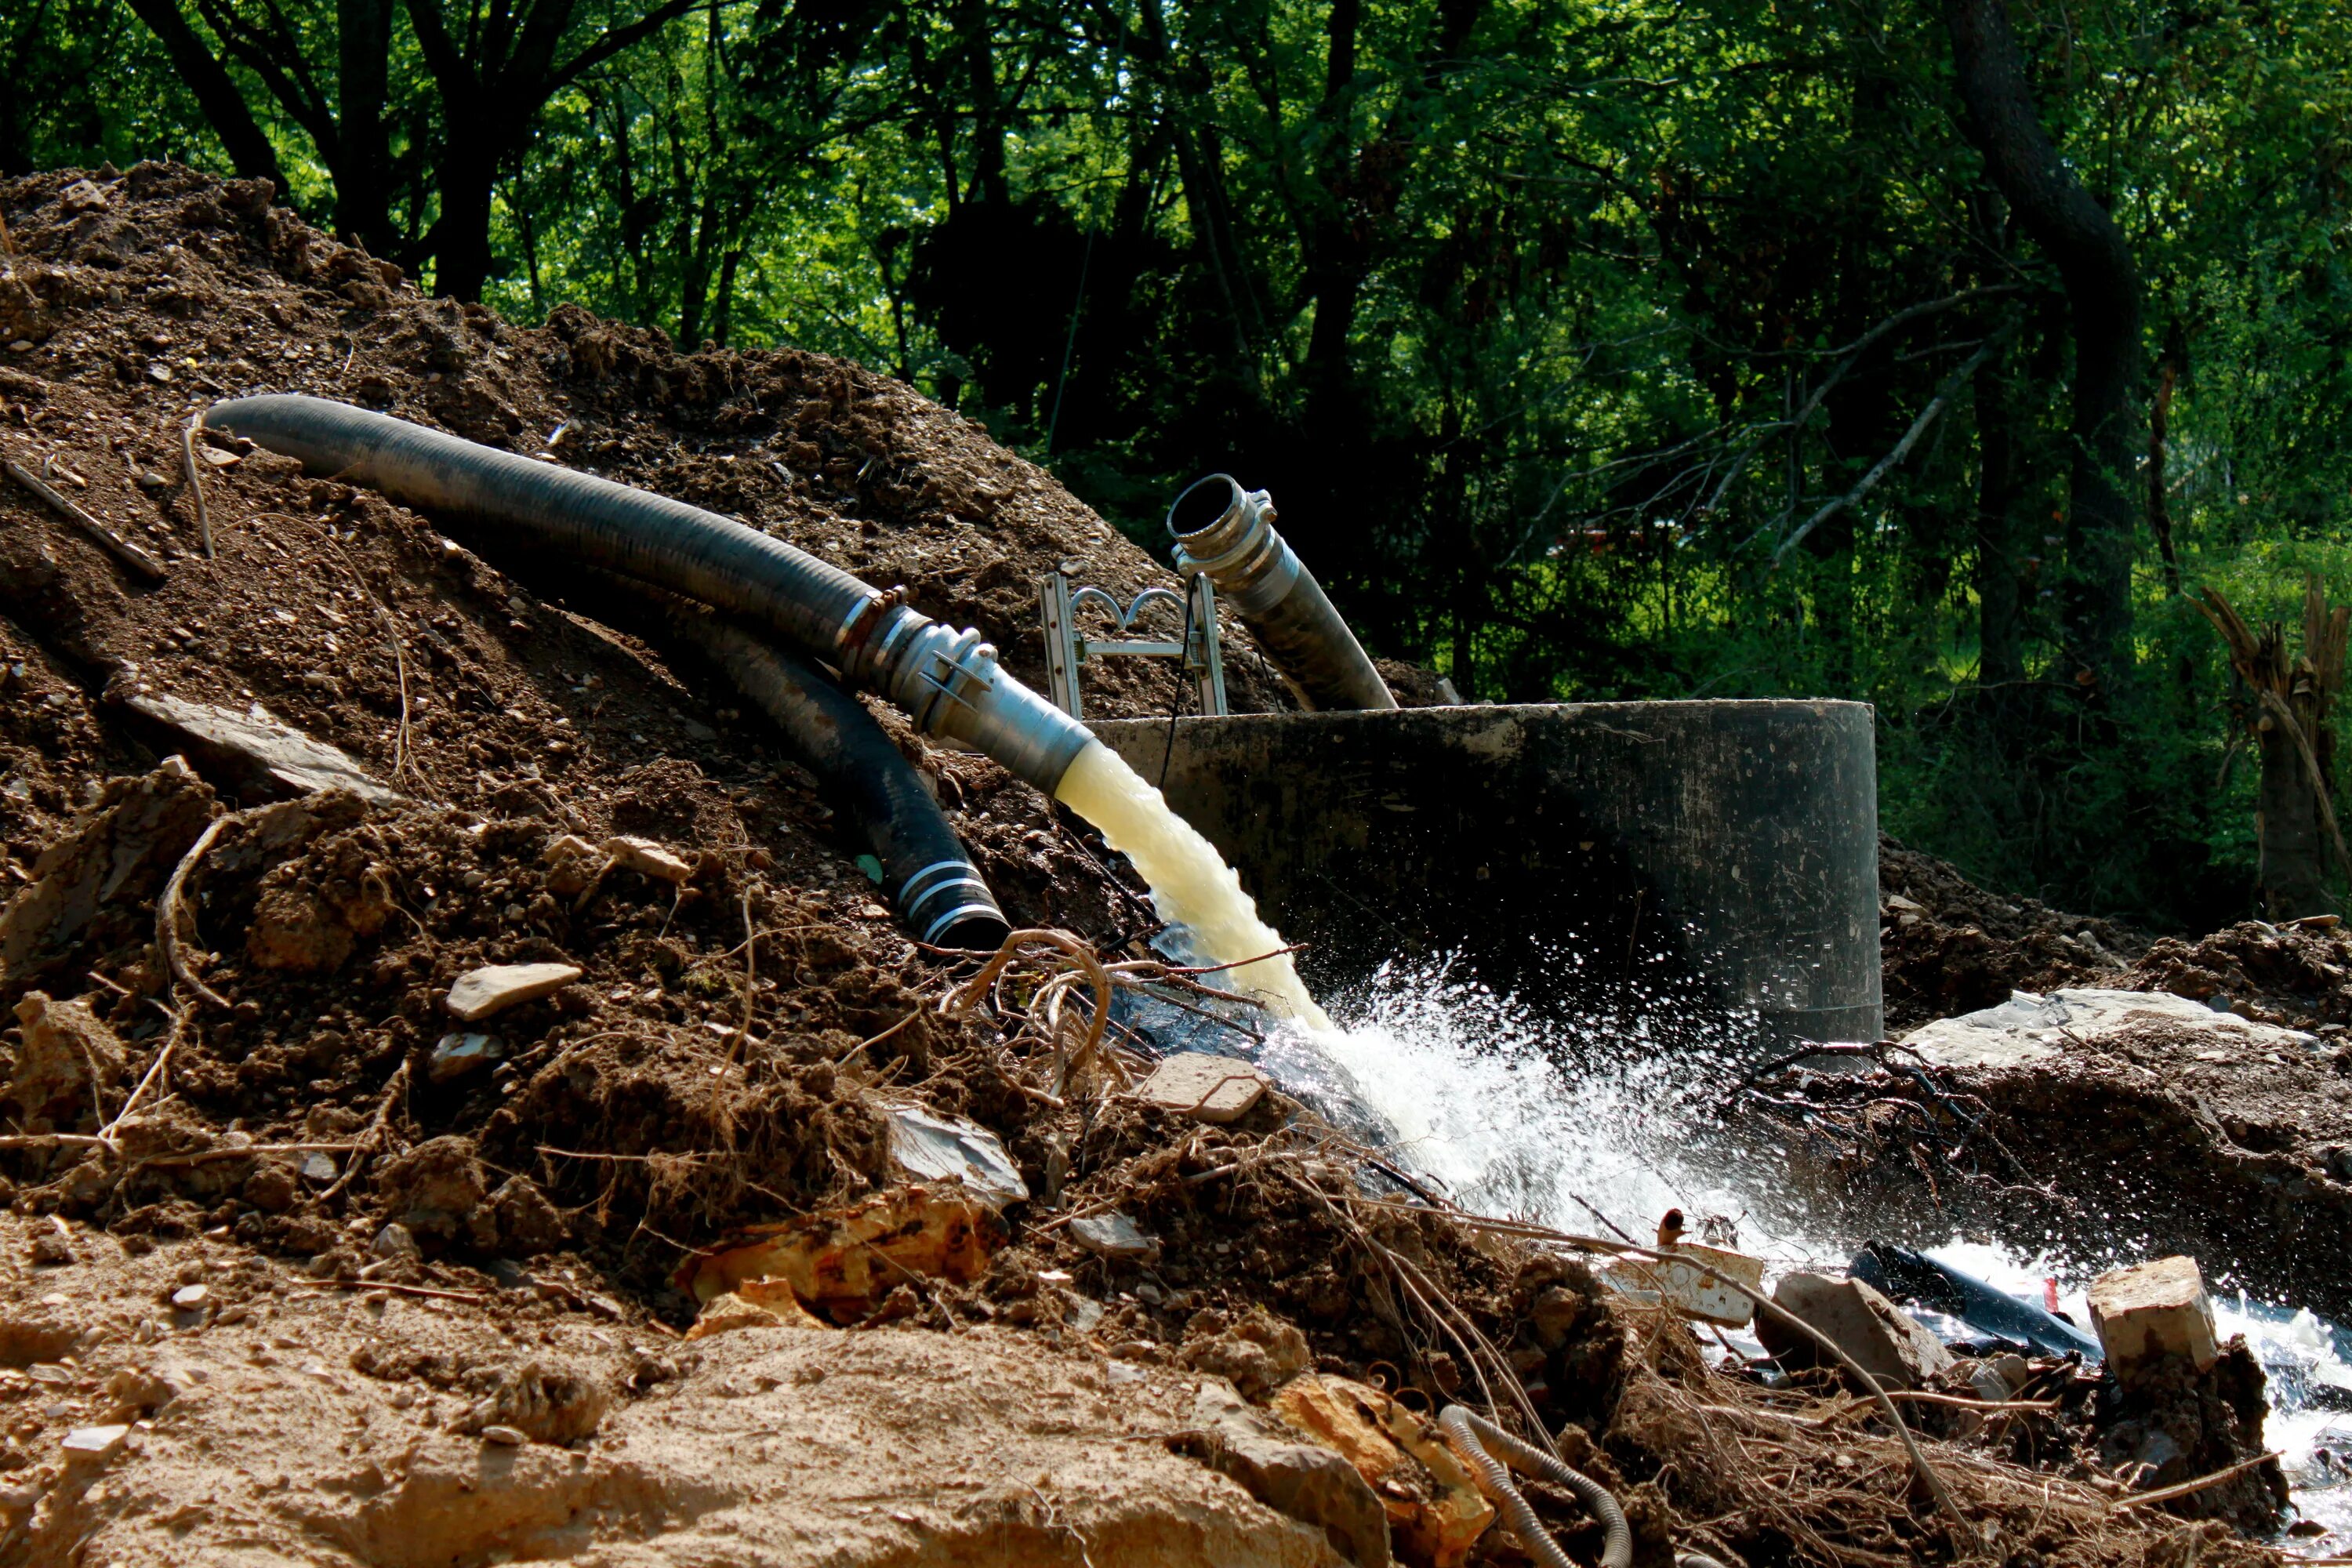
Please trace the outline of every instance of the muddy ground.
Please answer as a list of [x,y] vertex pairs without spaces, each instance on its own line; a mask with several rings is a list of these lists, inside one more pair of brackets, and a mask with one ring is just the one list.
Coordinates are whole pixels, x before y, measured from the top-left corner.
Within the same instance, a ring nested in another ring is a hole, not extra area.
[[[1230,1126],[1206,1126],[1117,1092],[1118,1052],[1062,1072],[1036,1030],[1051,975],[1033,965],[970,1006],[949,1005],[975,963],[908,942],[857,862],[857,837],[715,676],[539,561],[258,453],[182,437],[195,408],[241,391],[314,391],[660,490],[771,530],[996,641],[1017,675],[1041,681],[1032,584],[1055,563],[1127,594],[1169,574],[975,426],[855,366],[799,353],[695,353],[566,308],[535,329],[416,294],[393,269],[308,227],[255,185],[149,164],[0,183],[0,451],[166,563],[149,585],[16,485],[0,485],[0,994],[9,1100],[0,1117],[0,1562],[471,1563],[552,1555],[602,1563],[1330,1563],[1339,1540],[1237,1482],[1197,1403],[1229,1385],[1252,1401],[1306,1372],[1354,1378],[1424,1412],[1458,1394],[1519,1413],[1626,1500],[1642,1568],[1693,1549],[1735,1563],[1875,1563],[1994,1555],[2018,1564],[2263,1561],[2221,1523],[2116,1510],[2089,1384],[2057,1369],[2051,1409],[1988,1425],[1924,1418],[1958,1523],[1919,1489],[1889,1432],[1824,1375],[1784,1384],[1620,1303],[1552,1245],[1438,1215],[1277,1094]],[[905,1105],[974,1121],[1000,1138],[1033,1196],[977,1225],[982,1265],[958,1279],[912,1276],[814,1320],[701,1337],[679,1268],[740,1232],[899,1192],[886,1123]],[[938,750],[886,717],[1018,922],[1061,927],[1108,959],[1142,956],[1150,907],[1089,834],[984,759]],[[286,724],[346,752],[374,785],[309,795],[236,765],[156,717],[167,698]],[[449,985],[478,964],[575,964],[576,981],[490,1018],[453,1055]],[[1149,714],[1181,700],[1170,671],[1126,666],[1090,686],[1094,712]],[[1287,700],[1242,627],[1225,628],[1236,707]],[[583,862],[566,839],[656,841],[683,875]],[[1130,1257],[1079,1243],[1074,1218],[1118,1212],[1157,1244]],[[1538,1499],[1582,1559],[1598,1534],[1573,1503]],[[1486,1531],[1475,1561],[1524,1562],[1506,1531]],[[1383,1506],[1418,1507],[1435,1476],[1414,1470]]]

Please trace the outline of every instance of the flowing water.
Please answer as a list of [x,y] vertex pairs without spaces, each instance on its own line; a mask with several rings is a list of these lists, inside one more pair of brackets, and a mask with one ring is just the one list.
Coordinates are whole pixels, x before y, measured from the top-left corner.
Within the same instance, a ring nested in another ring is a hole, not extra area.
[[1332,1026],[1301,982],[1281,936],[1261,919],[1234,871],[1202,836],[1168,807],[1162,795],[1107,746],[1097,741],[1080,752],[1056,787],[1056,798],[1095,826],[1111,847],[1127,856],[1151,890],[1155,909],[1164,921],[1188,929],[1191,950],[1206,964],[1238,964],[1225,976],[1234,988],[1261,995],[1274,1011],[1320,1033]]
[[[1289,1092],[1381,1143],[1468,1208],[1579,1231],[1612,1228],[1644,1237],[1669,1206],[1731,1224],[1738,1248],[1765,1258],[1774,1269],[1845,1265],[1853,1247],[1838,1237],[1806,1236],[1801,1222],[1769,1233],[1753,1210],[1786,1216],[1786,1196],[1758,1190],[1769,1175],[1696,1153],[1689,1133],[1696,1108],[1728,1065],[1756,1057],[1744,1022],[1638,984],[1577,1012],[1539,1014],[1436,964],[1390,963],[1335,1000],[1336,1026],[1307,992],[1288,955],[1260,958],[1285,946],[1213,847],[1115,753],[1097,742],[1082,751],[1055,793],[1133,862],[1189,961],[1234,964],[1229,983],[1261,998],[1283,1022],[1248,1053]],[[2300,1510],[2330,1529],[2318,1546],[2337,1549],[2352,1532],[2352,1338],[2305,1313],[2216,1296],[2222,1333],[2243,1332],[2270,1373],[2271,1444],[2283,1449]],[[2076,1321],[2089,1321],[2079,1292],[2105,1260],[2028,1259],[1958,1238],[1931,1254],[2029,1300],[2055,1290]],[[1234,1037],[1210,1026],[1193,1046],[1229,1050]],[[1197,1026],[1171,1012],[1175,1034]]]

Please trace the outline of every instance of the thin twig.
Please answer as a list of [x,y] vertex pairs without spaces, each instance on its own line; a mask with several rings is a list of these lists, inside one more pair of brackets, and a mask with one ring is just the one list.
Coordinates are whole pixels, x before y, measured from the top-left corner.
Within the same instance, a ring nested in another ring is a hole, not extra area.
[[201,481],[194,437],[204,425],[205,412],[200,407],[183,429],[182,446],[185,480],[190,492],[198,526],[202,551],[208,560],[215,555],[205,499]]
[[230,824],[243,822],[246,813],[232,813],[213,819],[176,865],[157,904],[156,942],[171,975],[207,1002],[226,1011],[232,1005],[200,980],[188,966],[181,946],[179,930],[184,888],[196,865]]
[[73,524],[122,563],[150,581],[162,581],[169,573],[163,563],[61,494],[20,464],[10,459],[4,464],[8,474],[60,517]]
[[2282,1458],[2283,1451],[2273,1450],[2242,1461],[2203,1477],[2133,1496],[2116,1503],[2114,1510],[2119,1512],[2168,1501],[2202,1490]]

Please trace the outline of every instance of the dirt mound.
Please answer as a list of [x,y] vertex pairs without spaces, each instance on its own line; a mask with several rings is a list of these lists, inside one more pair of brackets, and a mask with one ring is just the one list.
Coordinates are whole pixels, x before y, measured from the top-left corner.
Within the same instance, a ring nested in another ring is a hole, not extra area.
[[[183,440],[187,415],[219,395],[291,388],[346,398],[734,513],[984,630],[1034,678],[1031,579],[1058,561],[1125,594],[1165,574],[978,428],[855,366],[801,353],[695,353],[569,310],[536,330],[414,294],[392,269],[307,227],[251,185],[149,165],[0,184],[16,254],[0,260],[0,448],[167,564],[148,584],[16,487],[0,489],[0,822],[9,896],[0,921],[0,1199],[1,1559],[47,1564],[228,1549],[362,1564],[585,1553],[652,1565],[748,1551],[759,1561],[1318,1563],[1333,1540],[1254,1504],[1184,1394],[1202,1381],[1260,1394],[1310,1370],[1393,1394],[1406,1427],[1456,1394],[1544,1432],[1623,1499],[1644,1561],[1685,1544],[1745,1560],[1873,1563],[1948,1553],[1957,1527],[1915,1499],[1895,1438],[1831,1395],[1706,1363],[1685,1324],[1629,1310],[1555,1247],[1460,1223],[1276,1092],[1231,1125],[1206,1126],[1129,1093],[1151,1039],[1066,1026],[1106,961],[1144,963],[1150,910],[1094,841],[987,761],[936,750],[886,716],[1019,923],[1065,928],[1064,968],[988,973],[906,940],[813,782],[703,669],[601,616],[541,562],[259,453]],[[707,1248],[908,1193],[896,1117],[971,1119],[1020,1185],[972,1268],[824,1305],[841,1329],[751,1327],[681,1344],[698,1306],[679,1287]],[[1969,1523],[2048,1562],[2230,1561],[2232,1542],[2108,1510],[2076,1448],[2053,1438],[2031,1474],[1955,1456],[1944,1469]],[[1125,667],[1093,689],[1101,713],[1164,710],[1173,672]],[[302,766],[233,767],[207,739],[232,731],[308,745]],[[1281,700],[1236,627],[1227,669],[1243,705]],[[1544,1516],[1588,1557],[1598,1531],[1581,1508],[1539,1494]],[[528,998],[486,1013],[452,992],[495,993],[530,965]],[[1769,1463],[1724,1437],[1724,1420],[1767,1439]],[[1492,1531],[1478,1561],[1518,1561]]]
[[1895,1036],[1924,1022],[1998,1005],[2016,990],[2037,992],[2097,982],[2124,969],[2149,946],[2150,938],[2115,921],[2059,912],[2030,899],[2009,899],[1974,887],[1954,867],[1882,836],[1880,850],[1881,951],[1886,1031]]
[[2352,1025],[2352,938],[2336,916],[2323,916],[2278,926],[2252,920],[2193,941],[2170,938],[2156,941],[2116,984],[2125,989],[2169,992],[2255,1020],[2336,1036]]

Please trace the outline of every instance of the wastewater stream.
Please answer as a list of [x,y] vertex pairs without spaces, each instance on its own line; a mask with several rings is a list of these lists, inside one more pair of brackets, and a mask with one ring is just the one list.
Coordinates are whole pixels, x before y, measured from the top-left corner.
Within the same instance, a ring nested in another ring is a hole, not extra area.
[[[1667,1208],[1735,1226],[1738,1249],[1764,1258],[1771,1270],[1846,1267],[1852,1247],[1788,1223],[1786,1201],[1765,1203],[1766,1173],[1750,1182],[1717,1159],[1694,1160],[1688,1131],[1696,1097],[1756,1053],[1739,1021],[1704,1016],[1673,994],[1635,986],[1583,1012],[1540,1014],[1435,963],[1391,963],[1331,1001],[1337,1022],[1310,995],[1284,944],[1214,848],[1107,746],[1085,749],[1057,788],[1058,798],[1097,827],[1142,875],[1181,958],[1203,964],[1235,964],[1226,982],[1262,999],[1276,1026],[1247,1053],[1287,1092],[1392,1152],[1475,1213],[1533,1219],[1562,1230],[1648,1235]],[[2328,1533],[2288,1543],[2300,1552],[2340,1552],[2352,1537],[2352,1335],[2293,1307],[2215,1292],[2219,1332],[2243,1335],[2268,1373],[2267,1443],[2282,1451],[2296,1509]],[[2115,1260],[2030,1257],[1958,1237],[1927,1254],[2026,1300],[2055,1302],[2075,1322],[2087,1324],[2086,1285]],[[1235,1036],[1170,1008],[1162,1017],[1137,1019],[1175,1047],[1233,1051]],[[2226,1277],[2228,1260],[2202,1259],[2210,1278]],[[1777,1216],[1772,1234],[1754,1217],[1759,1208]],[[1959,1324],[1930,1323],[1949,1337],[1962,1337]]]

